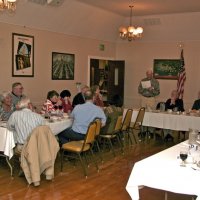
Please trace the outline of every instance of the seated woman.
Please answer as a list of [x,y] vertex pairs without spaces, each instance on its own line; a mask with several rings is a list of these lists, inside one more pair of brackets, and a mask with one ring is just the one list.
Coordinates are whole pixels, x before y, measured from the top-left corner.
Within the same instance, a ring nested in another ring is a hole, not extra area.
[[[178,98],[178,94],[176,90],[173,90],[171,93],[171,98],[167,100],[165,104],[165,109],[167,109],[165,110],[170,109],[174,111],[178,111],[182,112],[186,111],[184,109],[183,100]],[[172,134],[172,130],[166,129],[163,130],[164,134],[165,141],[172,140],[173,140],[173,136],[170,134]]]
[[73,108],[70,100],[71,94],[69,90],[63,90],[60,94],[61,99],[63,107],[63,111],[66,113],[71,113],[71,112]]
[[200,90],[198,93],[198,99],[196,100],[195,101],[192,107],[192,111],[194,112],[200,110]]
[[113,132],[117,121],[118,116],[119,116],[123,115],[122,100],[122,98],[118,95],[114,95],[111,99],[110,103],[109,101],[109,106],[105,108],[105,110],[104,111],[107,118],[106,123],[106,125],[101,128],[101,133],[99,134],[106,134],[110,133],[109,134]]
[[102,95],[100,93],[100,89],[98,85],[95,85],[91,87],[91,91],[94,95],[93,103],[98,106],[103,107],[104,107],[104,104],[102,99]]
[[50,91],[49,91],[47,95],[47,99],[43,105],[41,112],[43,114],[50,112],[55,111],[58,109],[61,110],[63,109],[62,105],[62,101],[59,98],[59,94],[54,90]]
[[167,109],[165,110],[170,109],[174,111],[179,111],[183,112],[184,110],[183,100],[182,99],[178,99],[178,94],[176,90],[173,90],[171,93],[171,98],[167,100],[165,104],[165,109]]
[[15,111],[14,105],[13,105],[11,96],[10,92],[5,92],[7,91],[3,92],[0,96],[0,115],[2,120],[7,121],[12,113]]

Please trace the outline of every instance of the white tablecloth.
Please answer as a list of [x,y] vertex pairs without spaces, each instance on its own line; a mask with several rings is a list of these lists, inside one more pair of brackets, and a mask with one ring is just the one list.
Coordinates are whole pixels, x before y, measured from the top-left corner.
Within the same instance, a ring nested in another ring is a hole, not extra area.
[[13,155],[13,149],[15,146],[14,138],[13,136],[13,132],[9,131],[8,129],[4,127],[0,127],[0,152],[1,150],[4,154],[5,155],[9,157],[9,160]]
[[171,192],[198,196],[198,200],[200,199],[200,188],[199,184],[200,178],[200,169],[196,170],[192,169],[190,165],[186,167],[180,167],[180,159],[177,159],[181,149],[189,147],[185,143],[181,143],[161,152],[145,159],[135,163],[127,184],[126,189],[133,200],[139,200],[139,186],[147,186],[153,188]]
[[68,118],[69,119],[63,119],[59,121],[51,122],[50,122],[47,120],[46,119],[45,124],[49,126],[54,135],[57,135],[59,133],[72,125],[72,120]]
[[[154,127],[159,128],[175,130],[180,131],[187,131],[190,129],[188,128],[196,129],[200,131],[200,117],[193,116],[187,115],[174,114],[166,113],[149,112],[145,112],[144,118],[143,121],[143,125],[146,126]],[[133,110],[132,120],[130,121],[135,122],[138,112],[138,110]],[[125,109],[124,113],[125,113],[127,109]]]
[[[15,146],[14,138],[13,136],[13,132],[9,131],[6,127],[0,127],[0,152],[1,150],[4,154],[5,155],[9,157],[9,159],[13,156],[14,152],[13,153],[13,149]],[[72,122],[72,120],[70,119],[63,119],[60,121],[56,121],[51,123],[47,120],[46,119],[45,124],[49,126],[51,129],[54,135],[56,135],[67,128],[71,126]]]

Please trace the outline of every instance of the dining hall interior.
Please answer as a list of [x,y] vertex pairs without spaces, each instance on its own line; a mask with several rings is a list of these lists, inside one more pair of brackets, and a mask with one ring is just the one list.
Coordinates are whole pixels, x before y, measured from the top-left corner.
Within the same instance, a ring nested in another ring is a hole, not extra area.
[[[29,97],[36,110],[40,112],[48,91],[53,90],[60,92],[65,89],[71,91],[71,100],[80,90],[80,86],[98,84],[102,87],[101,71],[95,75],[95,69],[111,65],[118,69],[112,78],[114,85],[119,85],[118,89],[110,87],[110,93],[116,90],[121,92],[123,99],[123,107],[127,109],[141,109],[141,96],[138,92],[138,87],[142,78],[146,75],[147,70],[151,69],[160,86],[160,92],[155,102],[165,102],[170,96],[172,91],[177,89],[178,73],[174,79],[169,73],[167,78],[162,75],[156,78],[156,61],[178,61],[184,57],[184,64],[186,75],[184,86],[184,117],[177,112],[167,124],[163,124],[160,120],[168,120],[165,113],[151,121],[158,112],[145,114],[143,126],[156,128],[154,136],[148,135],[148,127],[145,138],[141,138],[137,131],[131,135],[127,134],[121,150],[117,141],[113,141],[114,155],[108,144],[102,151],[103,161],[98,156],[99,152],[95,148],[94,151],[99,167],[97,171],[93,162],[89,163],[88,176],[85,178],[79,161],[74,164],[73,160],[64,159],[62,172],[60,168],[61,155],[60,150],[55,161],[55,178],[50,181],[45,180],[43,173],[41,177],[41,184],[38,188],[28,184],[24,176],[18,177],[19,163],[12,157],[13,172],[12,176],[7,161],[8,157],[0,157],[0,199],[4,200],[11,199],[62,199],[83,200],[90,198],[96,200],[103,199],[130,200],[128,199],[157,200],[165,199],[174,200],[200,199],[199,191],[195,189],[197,179],[189,180],[195,184],[184,184],[174,189],[166,184],[175,180],[166,177],[174,177],[178,174],[183,178],[185,174],[170,172],[170,168],[157,169],[139,162],[149,158],[146,163],[158,158],[148,157],[161,152],[159,159],[164,163],[169,159],[164,151],[174,149],[174,162],[179,166],[177,145],[182,148],[189,137],[189,128],[198,129],[200,123],[198,121],[199,116],[191,116],[185,120],[186,115],[191,109],[200,89],[198,85],[198,81],[200,74],[200,2],[196,0],[189,1],[185,0],[179,0],[175,1],[169,0],[164,1],[148,0],[133,1],[129,0],[34,0],[17,0],[14,12],[1,4],[5,2],[0,0],[0,64],[1,68],[0,79],[0,92],[11,91],[13,83],[18,82],[22,83],[25,95]],[[20,65],[15,62],[17,49],[16,43],[21,37],[31,41],[31,71],[27,68],[20,70]],[[72,75],[60,78],[54,73],[54,58],[59,55],[62,60],[62,55],[67,56],[73,59]],[[128,26],[141,27],[142,31],[136,36],[129,37],[121,29]],[[166,126],[172,127],[174,140],[166,142],[163,138],[162,131]],[[187,169],[186,175],[192,173],[191,177],[199,178],[199,168],[192,168],[191,172]],[[136,172],[144,173],[138,169],[140,165],[145,169],[145,177],[135,176]],[[177,177],[178,181],[176,185],[189,181]],[[136,120],[138,111],[133,111],[132,119]],[[103,87],[106,102],[110,99]],[[116,67],[117,61],[124,66]],[[153,179],[157,180],[156,184],[152,184]],[[183,171],[187,167],[178,167]],[[144,179],[147,184],[141,185]],[[162,179],[166,178],[166,182],[158,179]],[[166,160],[160,159],[166,156]],[[148,174],[153,174],[152,178]],[[194,186],[194,191],[190,188]]]

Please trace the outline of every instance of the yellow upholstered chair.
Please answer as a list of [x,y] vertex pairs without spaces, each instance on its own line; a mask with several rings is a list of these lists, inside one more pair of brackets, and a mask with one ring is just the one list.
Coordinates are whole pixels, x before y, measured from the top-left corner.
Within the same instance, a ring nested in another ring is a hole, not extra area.
[[145,112],[145,108],[143,107],[141,107],[138,112],[135,122],[132,123],[131,121],[130,128],[130,129],[132,132],[133,137],[135,141],[136,144],[137,142],[135,135],[134,130],[137,130],[141,132],[142,131],[141,129],[142,125]]
[[100,134],[99,137],[104,140],[104,143],[106,139],[107,140],[111,151],[112,151],[113,155],[116,156],[113,146],[112,141],[112,139],[116,138],[118,142],[118,143],[120,146],[123,153],[123,150],[122,145],[119,138],[119,131],[121,131],[122,124],[122,120],[123,116],[118,116],[117,120],[116,121],[115,127],[112,133],[110,133]]
[[122,123],[121,131],[119,133],[121,134],[119,134],[122,144],[124,143],[125,145],[125,139],[127,135],[128,138],[128,143],[130,140],[131,144],[133,144],[131,135],[130,130],[131,119],[132,117],[133,109],[128,109],[126,112],[125,116]]
[[82,154],[83,154],[86,152],[90,151],[91,154],[95,163],[97,170],[99,170],[97,163],[94,157],[94,154],[92,148],[95,140],[97,123],[96,122],[92,122],[88,127],[88,129],[84,140],[77,141],[73,141],[66,143],[61,146],[61,172],[63,169],[63,162],[64,152],[70,152],[71,154],[71,155],[66,154],[65,156],[70,157],[72,157],[80,160],[84,173],[85,177],[87,178],[88,173],[83,160],[82,158]]
[[101,162],[103,162],[103,158],[99,144],[99,137],[101,129],[102,123],[101,125],[101,120],[97,118],[98,119],[95,119],[96,124],[96,128],[95,143],[95,147],[96,147],[99,154],[99,155]]

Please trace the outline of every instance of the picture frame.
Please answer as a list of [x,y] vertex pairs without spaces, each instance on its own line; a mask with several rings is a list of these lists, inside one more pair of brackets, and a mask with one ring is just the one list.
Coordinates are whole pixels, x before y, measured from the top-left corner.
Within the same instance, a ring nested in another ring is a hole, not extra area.
[[75,60],[75,56],[74,54],[66,53],[52,52],[52,80],[74,80],[74,70]]
[[34,36],[21,34],[16,33],[12,33],[12,76],[15,77],[34,77]]
[[170,79],[174,80],[178,79],[178,75],[180,71],[181,67],[181,60],[179,59],[154,59],[153,70],[153,74],[154,78],[159,79]]

